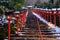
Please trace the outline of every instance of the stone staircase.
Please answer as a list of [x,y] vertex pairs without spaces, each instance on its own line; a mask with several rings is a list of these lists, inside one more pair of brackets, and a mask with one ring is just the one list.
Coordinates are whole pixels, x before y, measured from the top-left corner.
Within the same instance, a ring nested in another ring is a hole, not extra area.
[[[38,30],[34,30],[29,28],[23,28],[23,30],[19,32],[18,31],[18,35],[15,34],[11,35],[11,40],[37,40],[42,39],[38,37],[41,35],[38,35]],[[49,30],[46,30],[42,29],[41,31],[43,39],[44,40],[56,40],[56,37],[52,35],[54,34]]]
[[[28,14],[27,23],[26,21],[27,26],[24,27],[23,30],[18,32],[18,36],[17,34],[11,34],[11,40],[40,40],[42,39],[38,36],[41,36],[42,34],[43,40],[60,40],[55,38],[59,37],[57,36],[52,35],[54,34],[56,33],[54,33],[46,27],[49,27],[47,25],[42,23],[43,22],[38,21],[41,23],[39,24],[41,28],[40,27],[41,35],[38,35],[39,31],[37,30],[37,26],[34,20],[35,19],[31,17],[34,17],[30,14]],[[31,26],[28,26],[29,25]],[[33,25],[33,26],[32,27],[32,25]]]
[[[53,32],[46,27],[49,27],[45,24],[42,23],[44,22],[42,22],[37,18],[33,15],[32,16],[32,11],[29,7],[29,13],[27,19],[27,23],[26,21],[27,27],[26,25],[20,32],[19,30],[18,34],[14,33],[16,34],[11,34],[11,40],[42,40],[40,39],[47,40],[60,40],[60,39],[57,38],[60,38],[60,36],[57,35],[56,37],[54,34],[60,34],[60,33]],[[36,23],[37,25],[35,18],[37,19],[39,23],[40,31],[37,30],[38,25],[37,27]],[[40,33],[41,33],[41,35],[37,34]],[[31,26],[28,27],[29,24]],[[42,35],[42,39],[41,37]],[[36,29],[35,30],[35,28],[36,28]]]

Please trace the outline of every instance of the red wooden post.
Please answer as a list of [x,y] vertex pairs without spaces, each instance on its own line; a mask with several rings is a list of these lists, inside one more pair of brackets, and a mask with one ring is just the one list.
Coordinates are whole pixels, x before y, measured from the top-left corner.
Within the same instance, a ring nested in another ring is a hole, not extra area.
[[45,15],[46,14],[42,13],[42,16],[45,20]]
[[59,16],[59,25],[60,23],[60,14]]
[[45,20],[45,12],[44,14],[45,9],[43,12],[43,16]]
[[46,16],[46,11],[44,12],[45,20],[47,19]]
[[56,27],[56,15],[54,15],[54,23]]
[[46,19],[48,22],[48,16],[49,12],[47,10],[46,15]]
[[47,15],[47,22],[48,20],[48,13]]
[[51,11],[49,12],[50,16],[50,21],[52,24],[52,12]]
[[50,13],[50,21],[52,24],[52,15]]
[[8,24],[8,40],[10,40],[10,26],[11,16],[7,16]]
[[60,25],[60,9],[58,12],[59,22]]
[[42,16],[41,10],[39,10],[39,15]]
[[38,25],[40,25],[38,21],[38,19],[36,19],[37,24],[38,28],[37,26],[38,30],[38,34],[39,38],[42,38],[40,39],[38,40],[43,40],[42,34],[40,30],[40,26]]
[[8,40],[10,40],[10,21],[8,21]]
[[54,23],[56,27],[56,12],[54,12]]
[[37,40],[43,40],[43,38],[42,34],[40,30],[40,26],[38,25],[40,25],[37,18],[35,18],[34,14],[33,17],[35,20],[37,27],[38,33],[38,37],[39,39]]

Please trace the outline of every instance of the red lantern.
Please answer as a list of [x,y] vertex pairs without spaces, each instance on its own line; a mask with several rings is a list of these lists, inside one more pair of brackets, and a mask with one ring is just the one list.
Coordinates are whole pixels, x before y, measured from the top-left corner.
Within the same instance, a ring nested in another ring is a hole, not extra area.
[[19,14],[16,14],[15,17],[18,18],[19,18]]
[[7,16],[6,18],[9,22],[10,21],[12,17],[11,16]]

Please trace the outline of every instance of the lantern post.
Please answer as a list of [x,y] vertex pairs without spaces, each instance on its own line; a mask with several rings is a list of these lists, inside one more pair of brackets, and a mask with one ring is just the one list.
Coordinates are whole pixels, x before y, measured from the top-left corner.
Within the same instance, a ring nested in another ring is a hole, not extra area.
[[15,14],[16,20],[16,30],[18,34],[19,24],[19,13],[17,13]]
[[6,18],[8,21],[8,40],[10,40],[10,26],[11,16],[7,16]]

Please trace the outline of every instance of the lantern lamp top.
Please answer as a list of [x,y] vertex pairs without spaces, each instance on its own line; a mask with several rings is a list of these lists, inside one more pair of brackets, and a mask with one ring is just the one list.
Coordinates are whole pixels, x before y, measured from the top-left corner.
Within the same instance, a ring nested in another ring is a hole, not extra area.
[[16,14],[17,17],[20,15]]
[[18,18],[19,18],[19,14],[14,15]]
[[11,20],[11,16],[7,16],[7,20]]
[[10,16],[6,17],[9,19],[10,19]]

